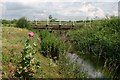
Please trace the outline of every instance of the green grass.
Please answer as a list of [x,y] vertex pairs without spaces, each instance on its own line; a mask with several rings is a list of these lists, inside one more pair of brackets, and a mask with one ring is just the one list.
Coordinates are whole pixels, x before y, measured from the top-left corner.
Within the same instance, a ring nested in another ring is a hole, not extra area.
[[[18,65],[20,60],[22,59],[20,57],[21,53],[19,53],[23,50],[25,42],[28,36],[28,32],[30,32],[29,30],[23,29],[12,27],[3,27],[2,32],[2,66],[3,70],[1,71],[3,71],[2,76],[3,78],[7,78],[14,77],[13,73],[14,74],[15,73],[17,65]],[[40,33],[36,33],[34,37],[30,38],[31,40],[30,39],[30,44],[32,44],[34,42],[38,43],[38,47],[36,48],[38,51],[34,56],[36,59],[40,61],[40,67],[42,67],[38,69],[36,74],[32,77],[37,78],[69,78],[67,77],[73,78],[77,78],[79,75],[81,78],[86,77],[83,72],[80,71],[79,73],[73,72],[73,70],[78,70],[77,66],[75,69],[73,66],[73,64],[68,65],[66,64],[69,64],[69,60],[68,62],[66,58],[65,59],[65,54],[62,54],[61,55],[56,65],[53,60],[47,57],[45,57],[39,52],[41,52],[40,49],[40,45],[41,47],[40,42],[41,42],[39,38],[40,35],[37,34],[41,34]],[[51,34],[51,36],[56,37],[55,36]],[[49,36],[48,38],[51,40]],[[55,38],[52,40],[55,41],[53,40],[57,38]],[[63,63],[58,63],[61,62]],[[61,56],[63,55],[63,57]],[[59,46],[60,48],[60,45]]]
[[[30,32],[29,30],[17,28],[11,27],[3,27],[2,32],[2,63],[3,73],[2,73],[3,75],[2,76],[6,78],[10,77],[12,74],[11,72],[15,70],[19,60],[20,60],[20,57],[19,57],[21,53],[20,53],[23,48],[24,48],[24,44],[27,37],[28,37],[27,33],[28,35],[28,32]],[[43,56],[38,52],[35,54],[35,58],[41,62],[41,67],[45,76],[43,77],[50,78],[60,78],[63,76],[59,74],[59,69],[57,65],[55,66],[51,66],[51,68],[48,64],[50,63],[50,59]],[[39,35],[35,34],[35,37],[32,38],[32,41],[35,42],[40,43],[39,39],[38,41],[38,36]],[[33,76],[36,78],[40,77],[41,73],[40,74],[40,69],[38,69],[36,74]],[[37,45],[40,46],[40,44]],[[39,50],[39,47],[38,48]]]
[[[120,64],[119,66],[120,56],[120,49],[119,51],[120,45],[120,35],[119,37],[120,31],[119,22],[120,20],[116,17],[114,17],[108,20],[108,19],[98,21],[96,20],[92,26],[85,26],[78,30],[72,31],[69,32],[70,40],[75,51],[78,52],[78,55],[83,58],[84,58],[90,62],[92,63],[95,68],[103,70],[101,69],[105,68],[105,72],[104,70],[102,71],[106,73],[104,74],[108,74],[107,77],[115,77],[119,78],[119,70]],[[106,62],[107,60],[107,64]]]

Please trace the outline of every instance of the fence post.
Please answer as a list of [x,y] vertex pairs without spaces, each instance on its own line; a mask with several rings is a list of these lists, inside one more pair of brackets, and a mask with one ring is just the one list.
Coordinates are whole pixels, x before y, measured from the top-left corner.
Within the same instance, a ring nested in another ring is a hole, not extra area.
[[37,18],[35,16],[35,25],[37,25]]
[[72,21],[72,27],[74,27],[75,23],[74,25],[74,21]]
[[61,20],[59,20],[59,29],[61,26]]
[[46,28],[49,24],[49,19],[47,17],[47,21]]

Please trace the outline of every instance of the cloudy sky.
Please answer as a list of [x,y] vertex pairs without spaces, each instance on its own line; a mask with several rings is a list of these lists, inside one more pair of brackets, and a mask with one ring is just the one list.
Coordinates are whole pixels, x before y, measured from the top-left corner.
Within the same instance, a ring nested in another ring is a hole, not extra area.
[[49,15],[51,15],[59,20],[78,20],[85,19],[87,17],[88,19],[95,18],[97,16],[98,18],[102,18],[108,15],[108,16],[113,15],[117,16],[118,14],[118,1],[120,0],[0,0],[0,19],[17,19],[23,16],[25,16],[29,19],[34,20],[36,18],[40,20],[45,20],[47,19]]

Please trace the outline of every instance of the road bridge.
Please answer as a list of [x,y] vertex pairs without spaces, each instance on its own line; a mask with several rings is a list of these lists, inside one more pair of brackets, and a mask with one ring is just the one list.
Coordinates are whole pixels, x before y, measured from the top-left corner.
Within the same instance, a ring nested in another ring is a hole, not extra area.
[[44,24],[36,24],[38,25],[32,24],[33,29],[42,29],[40,30],[45,29],[58,30],[67,30],[79,28],[81,25],[79,24],[80,25],[76,24],[77,25],[69,24],[60,24],[62,25],[56,24],[48,24],[50,25]]

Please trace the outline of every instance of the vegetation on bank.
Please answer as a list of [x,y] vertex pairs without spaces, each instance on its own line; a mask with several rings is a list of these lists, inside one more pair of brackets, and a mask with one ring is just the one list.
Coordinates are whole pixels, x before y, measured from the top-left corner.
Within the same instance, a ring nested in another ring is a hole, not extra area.
[[50,31],[46,30],[44,30],[39,32],[41,40],[41,48],[40,50],[42,54],[46,57],[53,59],[55,63],[59,66],[59,73],[64,75],[62,75],[62,78],[87,78],[88,76],[86,72],[80,71],[80,66],[77,65],[76,62],[73,63],[72,64],[66,56],[66,53],[67,49],[65,45],[66,44],[62,42],[60,38],[55,35],[55,34]]
[[[75,63],[70,63],[66,56],[66,52],[69,46],[67,45],[69,42],[65,43],[57,36],[51,31],[44,30],[42,31],[36,31],[31,29],[30,24],[27,20],[26,18],[20,18],[16,23],[18,28],[10,27],[3,27],[3,32],[2,30],[3,35],[2,42],[3,48],[2,55],[3,73],[3,77],[19,77],[24,78],[28,77],[43,78],[87,78],[88,76],[85,72],[81,72],[80,70],[80,66],[79,66]],[[120,20],[119,19],[115,17],[111,17],[111,19],[99,20],[92,21],[92,25],[89,25],[89,20],[87,25],[82,27],[79,29],[72,31],[69,32],[67,37],[70,42],[72,45],[72,50],[74,50],[70,52],[76,52],[79,56],[88,60],[97,68],[106,73],[106,77],[115,78],[119,78],[120,74],[119,75],[120,64],[119,66],[120,60],[120,29],[119,24]],[[35,33],[35,37],[27,38],[28,36],[28,32],[32,32],[31,31]],[[38,59],[38,63],[34,60]],[[38,65],[36,65],[32,64],[34,63]],[[22,75],[27,74],[24,76]]]
[[[26,29],[23,29],[11,27],[3,27],[2,30],[2,69],[3,67],[2,72],[3,70],[2,75],[2,77],[5,78],[15,78],[15,73],[20,64],[19,64],[22,58],[21,57],[21,52],[23,52],[24,51],[26,47],[24,46],[26,43],[26,39],[27,41],[28,34],[30,31]],[[38,43],[37,44],[37,47],[34,49],[37,51],[34,55],[33,57],[39,61],[40,63],[40,68],[34,70],[38,71],[34,74],[34,76],[32,77],[37,78],[61,78],[62,76],[62,74],[59,74],[59,67],[51,60],[50,59],[43,56],[41,54],[39,51],[40,49],[40,42],[39,37],[36,33],[35,36],[31,38],[30,39],[29,45],[30,43],[31,47],[34,42]],[[33,50],[29,50],[32,48],[28,47],[29,49],[26,51],[31,51],[32,54],[33,52]]]
[[[82,78],[86,77],[86,74],[84,72],[80,72],[80,69],[78,69],[77,65],[73,63],[69,63],[68,59],[65,56],[64,44],[60,41],[58,37],[56,37],[53,33],[49,33],[49,31],[44,31],[36,33],[34,37],[28,38],[28,32],[30,32],[29,30],[25,29],[10,27],[3,27],[2,34],[3,32],[2,44],[3,42],[2,60],[2,64],[3,70],[2,77],[5,78],[13,78],[17,77],[24,78],[24,79],[28,77],[39,78],[67,78],[71,77],[72,78],[76,78],[80,77]],[[47,55],[48,55],[49,52],[51,52],[51,56],[56,54],[60,56],[59,57],[58,59],[55,58],[51,59],[49,54],[48,58],[46,55],[46,57],[42,55],[43,53],[41,52],[47,52]],[[36,44],[34,44],[34,42],[38,44],[37,45],[37,47],[34,47]],[[49,45],[53,49],[48,48]],[[39,63],[36,62],[39,61]],[[34,62],[35,64],[35,65],[33,64]],[[45,46],[45,50],[44,48]],[[44,45],[45,44],[47,45]],[[58,52],[55,52],[56,51]]]
[[65,53],[64,52],[64,43],[63,45],[59,38],[52,33],[48,32],[50,31],[44,30],[42,31],[40,31],[39,35],[40,33],[41,43],[41,51],[40,49],[41,53],[45,56],[48,56],[53,59],[56,60],[60,59],[59,58],[59,54]]
[[111,17],[110,19],[106,19],[97,21],[93,21],[96,23],[91,26],[82,27],[82,28],[78,30],[72,31],[69,32],[69,36],[70,42],[71,42],[74,49],[74,51],[76,51],[80,57],[85,58],[91,62],[97,68],[101,69],[101,72],[103,69],[103,72],[107,73],[107,76],[114,78],[120,78],[120,72],[119,74],[120,68],[120,35],[120,29],[119,24],[120,26],[120,21],[119,19],[115,17]]
[[16,24],[16,27],[20,28],[24,28],[29,29],[31,28],[31,24],[28,22],[27,18],[23,17],[19,19]]

